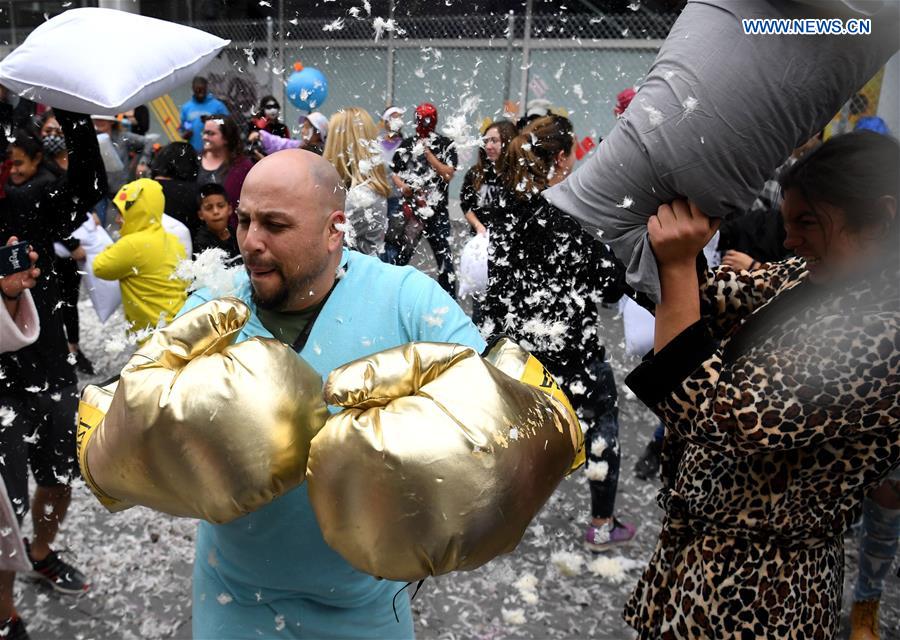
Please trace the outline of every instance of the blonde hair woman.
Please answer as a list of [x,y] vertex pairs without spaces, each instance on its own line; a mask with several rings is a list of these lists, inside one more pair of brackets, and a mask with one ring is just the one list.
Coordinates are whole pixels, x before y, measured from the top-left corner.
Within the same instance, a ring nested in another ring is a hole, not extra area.
[[340,111],[331,117],[329,124],[329,132],[324,151],[324,158],[333,164],[348,191],[345,212],[349,225],[345,237],[349,246],[362,253],[377,256],[382,253],[387,225],[387,198],[391,192],[378,141],[378,132],[372,118],[365,110],[355,107]]

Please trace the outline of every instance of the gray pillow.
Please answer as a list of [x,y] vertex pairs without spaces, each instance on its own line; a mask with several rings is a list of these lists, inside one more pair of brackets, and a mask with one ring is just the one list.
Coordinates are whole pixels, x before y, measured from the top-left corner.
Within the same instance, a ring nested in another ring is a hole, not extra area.
[[627,111],[590,159],[562,183],[544,192],[545,198],[592,230],[598,230],[627,267],[627,283],[659,301],[658,269],[646,233],[646,222],[661,204],[683,196],[692,200],[709,216],[722,217],[746,211],[764,182],[794,149],[824,127],[852,95],[873,76],[899,46],[900,2],[875,2],[871,36],[777,35],[744,35],[741,18],[819,17],[830,7],[846,18],[848,4],[818,2],[795,3],[760,0],[693,0],[684,8]]

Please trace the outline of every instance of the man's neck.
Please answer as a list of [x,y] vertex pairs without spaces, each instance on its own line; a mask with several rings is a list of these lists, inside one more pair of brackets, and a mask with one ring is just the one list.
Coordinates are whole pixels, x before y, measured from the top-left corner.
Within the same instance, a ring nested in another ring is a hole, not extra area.
[[334,286],[337,280],[336,273],[336,269],[330,269],[319,278],[317,282],[308,287],[306,296],[301,299],[291,302],[284,308],[280,310],[287,313],[298,312],[308,310],[318,305],[324,301]]

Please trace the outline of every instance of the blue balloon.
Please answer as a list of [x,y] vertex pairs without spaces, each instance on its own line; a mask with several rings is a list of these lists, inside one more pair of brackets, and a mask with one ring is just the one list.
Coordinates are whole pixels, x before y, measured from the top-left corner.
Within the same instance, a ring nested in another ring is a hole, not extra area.
[[316,68],[307,67],[290,75],[286,87],[286,91],[289,101],[298,108],[310,112],[318,110],[327,98],[328,84],[324,74]]
[[869,130],[881,134],[890,135],[890,131],[885,121],[881,117],[873,116],[866,116],[858,119],[856,124],[854,130]]

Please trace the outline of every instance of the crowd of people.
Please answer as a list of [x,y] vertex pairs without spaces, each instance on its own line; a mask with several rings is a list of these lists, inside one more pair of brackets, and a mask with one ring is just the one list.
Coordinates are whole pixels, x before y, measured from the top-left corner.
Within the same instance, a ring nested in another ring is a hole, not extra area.
[[[574,168],[577,140],[570,119],[543,106],[519,121],[502,119],[485,124],[476,160],[465,172],[458,200],[472,235],[488,237],[487,287],[474,298],[470,320],[456,307],[457,285],[450,216],[451,183],[461,164],[455,142],[441,133],[439,109],[424,101],[411,112],[391,105],[375,118],[359,107],[303,115],[297,135],[280,119],[280,102],[264,95],[245,130],[199,76],[181,113],[181,140],[161,147],[149,134],[145,111],[93,118],[36,105],[15,114],[1,179],[0,240],[30,242],[33,269],[2,278],[0,407],[11,407],[13,419],[0,430],[0,470],[18,521],[32,510],[34,537],[25,543],[31,566],[57,591],[76,594],[90,587],[88,579],[52,549],[77,474],[73,427],[78,397],[76,370],[93,375],[93,365],[79,347],[78,298],[85,259],[98,279],[117,281],[130,330],[145,335],[200,303],[174,275],[179,262],[213,247],[248,271],[245,301],[259,312],[259,326],[302,352],[329,299],[351,301],[338,284],[395,301],[397,308],[374,312],[385,326],[404,326],[406,311],[453,305],[443,329],[399,331],[397,339],[460,342],[481,350],[491,336],[508,335],[538,359],[565,391],[584,429],[589,500],[582,543],[597,554],[634,538],[637,525],[618,516],[615,503],[621,463],[616,381],[601,340],[599,307],[633,295],[623,263],[603,241],[541,196],[543,191],[564,181]],[[746,215],[718,225],[685,200],[662,206],[647,228],[662,279],[652,350],[626,382],[662,422],[638,467],[641,478],[660,477],[665,518],[657,549],[625,610],[626,619],[643,637],[721,637],[722,630],[747,637],[831,637],[839,625],[843,566],[842,535],[863,513],[860,571],[852,615],[854,639],[878,638],[878,599],[900,536],[900,441],[888,427],[897,423],[897,204],[898,144],[885,133],[855,132],[809,142],[787,159]],[[366,622],[368,635],[410,636],[410,608],[402,605],[397,628],[386,589],[341,562],[316,532],[296,538],[317,549],[321,571],[342,574],[343,591],[324,597],[327,580],[310,580],[298,587],[276,574],[275,550],[301,561],[309,552],[286,542],[292,513],[314,530],[308,505],[265,510],[253,525],[271,532],[261,542],[236,525],[202,525],[195,572],[194,629],[199,638],[263,624],[273,610],[312,629],[335,631]],[[12,601],[12,572],[0,574],[0,638],[28,637]],[[404,275],[422,237],[434,255],[440,292]],[[71,234],[83,223],[106,229],[118,239],[91,257]],[[260,611],[251,598],[257,586],[299,595],[287,606],[271,595]],[[711,270],[697,258],[718,230],[722,266]],[[250,613],[215,606],[216,595],[228,586]],[[635,91],[626,88],[617,99],[616,114],[624,112]],[[230,549],[228,564],[211,564],[217,549]],[[28,496],[28,468],[38,484],[33,499]]]

